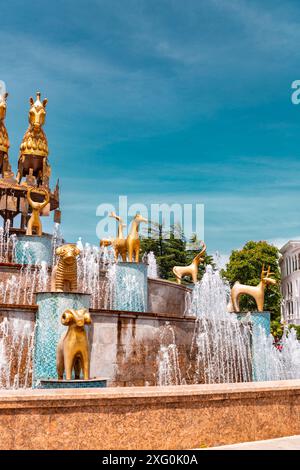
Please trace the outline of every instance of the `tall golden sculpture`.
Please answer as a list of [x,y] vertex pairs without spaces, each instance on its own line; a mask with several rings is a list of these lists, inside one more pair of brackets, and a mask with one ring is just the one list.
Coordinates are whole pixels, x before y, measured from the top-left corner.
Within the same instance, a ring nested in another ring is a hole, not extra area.
[[202,242],[202,249],[199,254],[197,254],[190,265],[186,266],[174,266],[173,269],[173,273],[175,274],[176,278],[178,284],[181,284],[182,277],[187,276],[191,276],[192,278],[193,283],[196,284],[197,282],[197,278],[199,266],[199,264],[205,260],[205,259],[204,255],[206,251],[206,246],[204,242]]
[[49,198],[49,193],[46,189],[42,188],[38,189],[40,193],[44,194],[45,198],[43,202],[37,202],[32,200],[31,196],[32,190],[38,191],[34,188],[29,188],[27,192],[27,199],[32,211],[32,213],[27,225],[26,235],[33,235],[33,230],[35,230],[37,236],[42,236],[42,224],[40,218],[40,214],[42,210],[49,202],[50,196]]
[[69,309],[62,314],[61,321],[62,324],[68,326],[67,332],[62,335],[57,348],[57,355],[56,360],[58,377],[61,381],[65,372],[66,380],[71,380],[73,368],[75,375],[75,379],[80,379],[80,373],[82,370],[85,381],[89,379],[90,362],[89,353],[89,347],[88,340],[84,325],[91,323],[91,317],[87,309],[74,310]]
[[51,289],[58,292],[67,292],[65,291],[73,292],[77,290],[77,257],[80,253],[80,249],[74,244],[64,244],[66,245],[59,246],[56,250],[56,254],[59,258],[57,263],[53,270],[52,274]]
[[270,272],[270,265],[266,271],[263,264],[261,275],[261,279],[260,283],[256,286],[250,286],[241,284],[237,281],[233,286],[231,290],[231,297],[230,302],[227,307],[229,312],[240,313],[239,299],[241,295],[248,295],[252,296],[255,300],[257,305],[257,311],[262,312],[264,308],[264,297],[265,287],[268,285],[275,285],[277,281],[269,276],[273,275],[275,274]]
[[148,220],[137,213],[134,218],[132,222],[130,231],[126,239],[124,238],[123,233],[123,226],[122,219],[114,213],[111,213],[111,216],[115,218],[119,221],[118,232],[118,237],[115,239],[104,239],[100,241],[100,246],[105,246],[112,245],[114,249],[115,257],[116,262],[120,254],[123,262],[126,262],[127,256],[128,253],[128,261],[131,262],[135,260],[138,264],[139,260],[140,243],[139,236],[139,227],[140,223],[147,223]]
[[46,98],[41,102],[40,98],[41,96],[40,92],[37,92],[37,97],[35,103],[32,97],[30,99],[29,122],[29,126],[23,138],[20,148],[20,152],[18,166],[17,180],[20,184],[22,177],[27,177],[32,169],[32,174],[36,179],[37,185],[48,187],[51,171],[48,161],[48,142],[43,127],[45,121],[47,100]]
[[6,115],[7,104],[6,104],[8,93],[4,93],[3,95],[0,95],[0,173],[2,178],[14,176],[13,175],[9,161],[8,155],[10,144],[7,130],[4,123]]

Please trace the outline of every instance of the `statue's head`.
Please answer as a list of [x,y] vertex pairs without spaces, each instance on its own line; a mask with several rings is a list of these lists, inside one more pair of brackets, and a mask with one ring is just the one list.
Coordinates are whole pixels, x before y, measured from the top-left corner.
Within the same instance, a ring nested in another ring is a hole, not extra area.
[[62,324],[68,326],[72,324],[76,324],[76,327],[81,328],[83,329],[85,324],[90,324],[91,322],[91,318],[89,313],[88,310],[83,308],[78,310],[70,309],[67,310],[62,314],[61,321]]
[[138,224],[143,222],[146,223],[149,221],[145,218],[139,213],[137,213],[134,218],[134,219]]
[[75,245],[77,244],[67,244],[60,246],[56,249],[56,253],[66,264],[70,264],[74,263],[75,258],[80,254],[80,249]]
[[273,278],[271,276],[275,274],[271,272],[270,271],[270,267],[269,265],[267,270],[264,269],[264,265],[263,264],[261,275],[261,281],[267,285],[275,285],[277,281]]
[[0,95],[0,122],[4,120],[6,115],[6,100],[8,95],[9,94],[5,92],[4,94]]
[[30,104],[31,106],[29,112],[29,122],[31,126],[32,126],[34,130],[39,130],[43,125],[45,121],[46,114],[46,110],[45,109],[48,101],[46,97],[41,103],[40,98],[41,95],[40,92],[37,92],[37,98],[35,102],[31,96],[30,100]]

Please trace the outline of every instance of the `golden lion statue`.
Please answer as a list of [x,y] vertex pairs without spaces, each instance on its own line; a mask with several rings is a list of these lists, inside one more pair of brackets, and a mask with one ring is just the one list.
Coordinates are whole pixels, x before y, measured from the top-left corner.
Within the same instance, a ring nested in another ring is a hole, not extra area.
[[91,318],[88,310],[84,309],[75,310],[69,309],[62,314],[61,320],[62,324],[68,326],[67,332],[62,335],[57,347],[57,355],[56,359],[58,378],[62,380],[65,371],[66,380],[71,380],[73,367],[75,374],[75,379],[80,379],[80,373],[82,369],[84,379],[89,380],[89,371],[90,365],[88,340],[84,325],[91,323]]
[[77,291],[77,257],[80,253],[79,248],[74,244],[64,244],[66,245],[59,246],[56,250],[56,254],[59,258],[57,265],[54,267],[52,275],[51,289],[58,292]]

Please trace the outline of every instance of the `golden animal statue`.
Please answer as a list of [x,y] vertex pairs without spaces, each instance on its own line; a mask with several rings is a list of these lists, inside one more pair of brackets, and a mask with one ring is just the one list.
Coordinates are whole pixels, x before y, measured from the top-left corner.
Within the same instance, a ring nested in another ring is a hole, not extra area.
[[83,376],[85,380],[89,379],[89,373],[90,365],[88,340],[84,325],[91,323],[91,318],[88,310],[84,309],[75,310],[69,309],[62,314],[61,321],[62,324],[68,326],[67,332],[62,335],[57,347],[57,358],[56,356],[57,371],[59,380],[63,379],[64,371],[66,380],[72,380],[72,372],[74,368],[75,379],[80,379],[80,373],[83,372]]
[[17,182],[20,183],[22,178],[27,176],[32,168],[32,174],[36,179],[38,186],[44,186],[48,187],[51,170],[48,161],[48,145],[45,133],[42,127],[45,121],[47,100],[46,98],[41,102],[40,98],[41,94],[37,91],[37,98],[35,102],[31,96],[30,100],[29,121],[29,126],[23,138],[20,148],[20,152],[18,164]]
[[173,272],[176,278],[178,284],[181,284],[182,277],[187,276],[191,276],[192,278],[193,283],[196,284],[197,282],[197,278],[199,266],[199,264],[205,260],[204,253],[205,255],[206,250],[206,246],[204,242],[202,242],[202,249],[199,254],[197,254],[190,265],[186,266],[174,266],[173,268]]
[[257,286],[250,286],[241,284],[237,281],[233,286],[231,290],[231,297],[227,309],[229,312],[233,312],[237,313],[240,312],[239,299],[241,295],[250,295],[255,299],[257,306],[258,311],[262,312],[264,308],[264,297],[265,287],[268,285],[275,285],[277,281],[269,276],[273,275],[275,274],[270,272],[270,265],[266,271],[263,264],[261,275],[261,280]]
[[59,246],[56,250],[56,254],[59,258],[57,263],[52,272],[51,289],[52,291],[61,292],[73,292],[77,290],[77,257],[80,253],[80,249],[74,244],[64,244],[66,245]]
[[8,93],[4,93],[3,95],[0,95],[0,173],[3,179],[6,175],[13,176],[9,162],[8,155],[10,144],[8,135],[7,130],[4,123],[6,115],[7,104],[6,103]]
[[33,190],[38,191],[34,188],[29,188],[27,192],[27,199],[32,211],[30,219],[28,221],[26,235],[33,235],[33,231],[35,231],[36,235],[41,236],[42,234],[42,224],[40,218],[40,214],[43,208],[48,204],[50,200],[49,193],[46,189],[40,188],[38,192],[41,192],[45,197],[44,201],[40,203],[40,202],[33,201],[31,197],[31,193]]
[[[116,239],[111,238],[109,239],[102,239],[100,242],[100,246],[108,246],[112,245],[114,249],[115,257],[116,261],[118,260],[118,256],[120,253],[123,259],[124,256],[126,261],[126,245],[125,243],[122,247],[123,257],[121,251],[117,254],[116,247],[117,243],[118,245],[118,240],[124,240],[123,227],[127,226],[123,223],[123,219],[114,212],[109,213],[109,217],[115,218],[118,222],[118,231]],[[120,247],[121,249],[121,244]]]
[[[114,249],[115,257],[116,262],[120,254],[123,262],[126,262],[127,255],[128,253],[128,261],[132,262],[134,257],[135,262],[139,262],[140,241],[139,238],[139,227],[140,223],[147,223],[148,220],[137,213],[132,221],[130,230],[126,240],[123,236],[122,225],[123,227],[122,219],[114,213],[110,215],[115,218],[119,221],[118,236],[117,238],[112,240],[106,239],[101,240],[100,245],[105,246],[112,245]],[[120,238],[121,235],[124,238]]]

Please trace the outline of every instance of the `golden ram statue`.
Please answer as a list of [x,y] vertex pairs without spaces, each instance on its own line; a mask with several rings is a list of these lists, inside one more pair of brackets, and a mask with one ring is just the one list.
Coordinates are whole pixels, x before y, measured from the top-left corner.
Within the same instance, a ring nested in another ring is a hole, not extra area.
[[258,312],[262,312],[264,308],[264,297],[265,287],[268,285],[275,285],[277,281],[269,276],[273,275],[275,274],[270,272],[270,265],[266,271],[263,264],[261,275],[261,280],[257,286],[250,286],[241,284],[237,281],[233,286],[231,290],[230,301],[227,307],[228,312],[240,313],[239,299],[241,295],[249,295],[253,297],[256,301],[257,307]]
[[73,368],[75,375],[75,379],[80,379],[80,373],[83,372],[83,376],[85,380],[89,379],[89,373],[90,365],[88,340],[84,325],[91,323],[91,318],[88,310],[84,309],[75,310],[69,309],[62,314],[61,320],[62,324],[68,326],[67,332],[62,335],[58,344],[56,360],[57,370],[59,380],[62,380],[65,371],[66,380],[71,380]]
[[80,249],[74,244],[64,244],[66,245],[59,246],[56,250],[56,254],[59,258],[56,266],[54,267],[52,275],[51,289],[58,292],[77,291],[77,257],[80,253]]
[[174,266],[173,268],[173,272],[176,278],[178,284],[181,284],[182,277],[187,276],[191,276],[192,278],[193,283],[196,284],[197,282],[197,278],[199,266],[199,264],[205,260],[204,256],[203,256],[206,250],[206,246],[204,242],[202,242],[202,248],[201,252],[197,254],[190,265],[186,266]]

